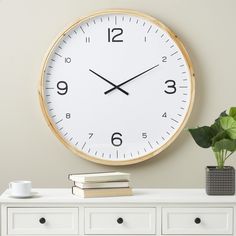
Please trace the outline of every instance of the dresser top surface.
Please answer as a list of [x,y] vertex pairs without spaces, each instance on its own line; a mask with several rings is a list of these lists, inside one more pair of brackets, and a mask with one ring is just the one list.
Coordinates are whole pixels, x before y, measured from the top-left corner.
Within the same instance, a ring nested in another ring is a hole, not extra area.
[[72,203],[78,203],[82,204],[91,203],[107,203],[105,204],[114,203],[177,203],[236,203],[236,196],[209,196],[205,193],[205,189],[133,189],[133,196],[112,197],[100,198],[81,198],[72,194],[71,189],[57,188],[52,189],[52,188],[33,189],[33,192],[36,194],[31,198],[18,199],[20,198],[14,198],[9,195],[9,190],[6,190],[0,197],[0,203],[19,203],[23,204],[34,203],[63,203],[67,204]]

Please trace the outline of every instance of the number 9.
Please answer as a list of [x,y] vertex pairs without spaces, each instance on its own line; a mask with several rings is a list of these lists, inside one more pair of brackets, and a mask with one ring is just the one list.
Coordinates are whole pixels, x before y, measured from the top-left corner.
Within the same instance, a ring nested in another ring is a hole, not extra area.
[[68,90],[68,86],[66,82],[64,81],[60,81],[57,83],[57,87],[59,91],[56,92],[60,95],[65,95],[66,94]]

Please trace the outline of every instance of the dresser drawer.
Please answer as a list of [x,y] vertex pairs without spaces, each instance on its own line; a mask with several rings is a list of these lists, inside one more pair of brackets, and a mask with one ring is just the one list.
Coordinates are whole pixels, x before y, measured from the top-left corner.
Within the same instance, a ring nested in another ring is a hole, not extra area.
[[46,235],[55,234],[59,235],[64,234],[78,234],[79,230],[78,229],[79,221],[78,216],[79,218],[78,208],[8,208],[8,223],[7,230],[9,235],[31,235],[35,234],[42,235],[48,234]]
[[233,230],[233,208],[162,208],[162,234],[177,234],[181,235],[192,234],[204,234],[208,235],[215,234],[213,235],[222,234],[232,234]]
[[156,230],[156,225],[155,227],[156,221],[156,217],[155,208],[85,208],[85,234],[133,234],[137,235],[140,234],[155,234]]

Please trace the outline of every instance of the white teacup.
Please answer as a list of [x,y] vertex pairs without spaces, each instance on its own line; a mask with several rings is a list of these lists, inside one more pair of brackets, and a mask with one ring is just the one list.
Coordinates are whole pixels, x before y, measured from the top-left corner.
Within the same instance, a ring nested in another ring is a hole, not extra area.
[[31,184],[32,186],[31,181],[14,181],[9,183],[9,188],[11,196],[18,197],[27,197],[31,196],[32,192],[31,194],[31,187],[32,189]]

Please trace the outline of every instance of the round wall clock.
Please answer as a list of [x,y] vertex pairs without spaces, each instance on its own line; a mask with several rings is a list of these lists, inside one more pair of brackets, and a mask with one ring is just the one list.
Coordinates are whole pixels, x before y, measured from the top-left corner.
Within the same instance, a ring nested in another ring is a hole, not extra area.
[[61,142],[79,156],[91,161],[108,165],[125,165],[137,163],[153,157],[163,150],[177,137],[187,121],[193,104],[194,94],[194,76],[192,66],[188,55],[183,45],[174,33],[158,20],[145,14],[129,10],[107,10],[86,17],[78,21],[61,34],[48,52],[43,66],[40,83],[39,93],[42,110],[49,125]]

